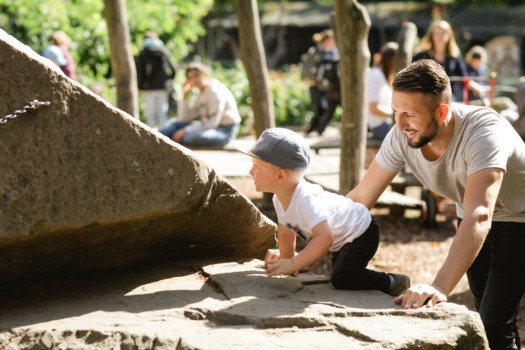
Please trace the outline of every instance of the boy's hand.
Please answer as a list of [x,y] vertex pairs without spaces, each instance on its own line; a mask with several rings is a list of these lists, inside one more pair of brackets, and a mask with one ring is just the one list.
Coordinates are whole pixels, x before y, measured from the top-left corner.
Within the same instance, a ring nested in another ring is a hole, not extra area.
[[190,92],[193,87],[193,86],[190,81],[185,81],[182,87],[182,90],[184,98],[187,98],[189,96]]
[[271,260],[279,260],[280,258],[279,250],[277,249],[268,249],[264,259],[264,263],[265,269],[268,269],[268,264],[270,261]]
[[271,277],[281,275],[290,275],[297,276],[299,272],[297,268],[292,259],[272,259],[265,265],[266,267],[268,277]]

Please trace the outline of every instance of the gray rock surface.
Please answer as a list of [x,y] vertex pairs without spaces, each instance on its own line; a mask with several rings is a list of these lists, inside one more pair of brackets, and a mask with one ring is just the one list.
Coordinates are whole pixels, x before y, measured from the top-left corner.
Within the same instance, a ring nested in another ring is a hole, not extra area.
[[2,177],[0,184],[0,281],[32,277],[50,273],[100,270],[137,264],[153,259],[178,260],[213,257],[227,261],[263,256],[267,248],[274,246],[276,226],[272,221],[262,215],[250,201],[235,190],[192,152],[176,144],[139,121],[109,104],[86,88],[62,75],[52,63],[0,29],[0,118],[12,114],[34,100],[50,102],[49,106],[42,106],[0,124],[0,166]]
[[260,259],[243,263],[225,263],[208,265],[204,262],[191,262],[185,265],[175,264],[123,272],[96,278],[96,282],[85,280],[65,281],[70,289],[59,287],[39,291],[41,298],[28,304],[26,299],[10,303],[2,299],[0,321],[0,348],[7,349],[194,349],[297,349],[401,349],[488,349],[479,315],[457,304],[443,303],[431,309],[404,310],[393,303],[392,297],[377,291],[342,291],[333,289],[326,276],[310,274],[273,278],[266,277]]

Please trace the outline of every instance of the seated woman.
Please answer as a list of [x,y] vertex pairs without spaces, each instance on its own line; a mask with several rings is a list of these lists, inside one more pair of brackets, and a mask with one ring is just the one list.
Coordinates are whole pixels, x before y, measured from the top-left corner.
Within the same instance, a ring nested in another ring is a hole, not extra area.
[[[239,128],[241,119],[237,107],[236,101],[230,90],[223,84],[210,76],[210,71],[208,67],[199,63],[193,63],[188,66],[185,72],[186,81],[183,85],[182,90],[183,94],[178,104],[178,118],[169,121],[159,130],[162,134],[181,144],[189,146],[222,146],[236,138]],[[190,104],[189,99],[193,88],[197,88],[198,92]]]
[[391,99],[392,91],[391,84],[393,80],[395,72],[395,64],[398,48],[398,44],[394,42],[388,42],[381,48],[379,62],[368,72],[368,113],[367,122],[368,128],[373,138],[382,141],[390,129],[392,124],[393,111],[391,105]]

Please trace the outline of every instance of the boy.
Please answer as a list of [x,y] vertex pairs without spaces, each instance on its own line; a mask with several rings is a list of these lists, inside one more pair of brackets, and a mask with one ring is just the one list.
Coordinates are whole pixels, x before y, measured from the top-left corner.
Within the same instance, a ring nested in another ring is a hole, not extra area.
[[[340,195],[325,191],[319,186],[307,182],[303,177],[310,161],[310,149],[304,138],[289,129],[281,128],[271,128],[264,131],[250,151],[244,152],[252,157],[253,166],[250,171],[257,191],[274,193],[273,200],[278,219],[278,250],[269,250],[265,258],[265,266],[269,277],[280,275],[297,275],[299,271],[313,264],[330,251],[332,266],[331,282],[336,289],[359,290],[378,290],[393,296],[399,295],[410,286],[410,279],[407,275],[378,272],[365,268],[379,246],[379,227],[366,207]],[[296,239],[297,235],[308,243],[300,253],[295,253]]]

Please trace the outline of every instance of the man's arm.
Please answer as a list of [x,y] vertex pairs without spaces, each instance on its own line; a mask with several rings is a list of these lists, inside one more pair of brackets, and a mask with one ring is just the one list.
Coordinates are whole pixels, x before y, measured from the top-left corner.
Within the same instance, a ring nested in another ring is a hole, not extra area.
[[364,177],[356,187],[349,192],[346,196],[356,202],[363,203],[369,210],[374,206],[380,196],[396,175],[395,173],[391,173],[382,169],[377,163],[375,158],[370,165]]
[[464,216],[450,247],[448,255],[431,285],[417,285],[412,287],[403,295],[394,300],[406,308],[416,308],[424,305],[433,306],[439,302],[447,300],[447,296],[453,289],[471,265],[479,252],[491,227],[493,211],[503,178],[504,170],[496,168],[490,168],[479,171],[468,177],[463,203]]

